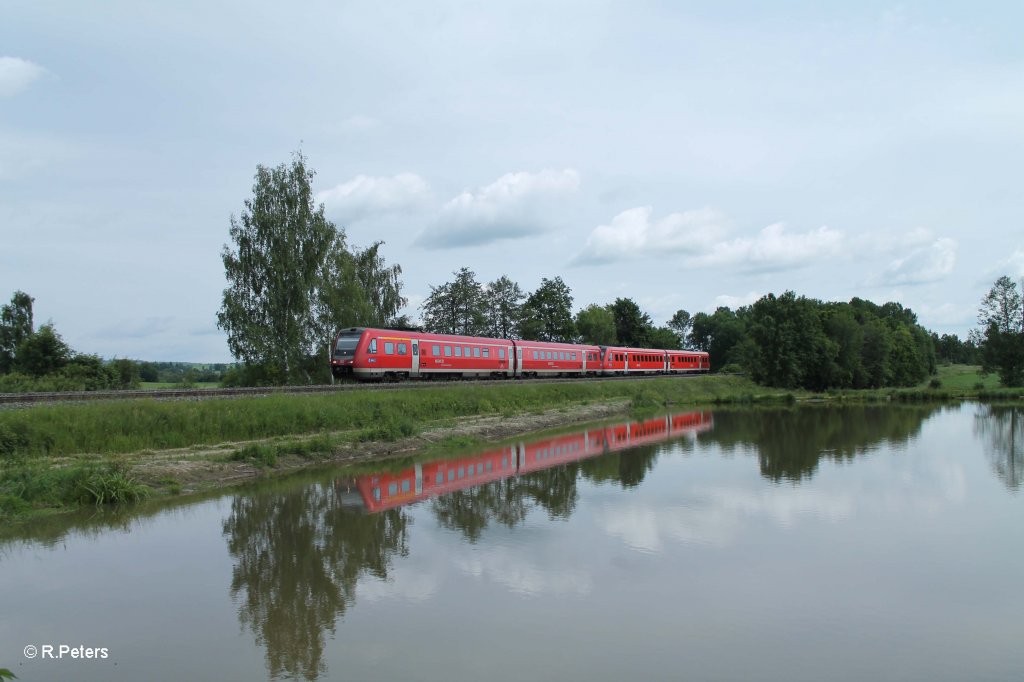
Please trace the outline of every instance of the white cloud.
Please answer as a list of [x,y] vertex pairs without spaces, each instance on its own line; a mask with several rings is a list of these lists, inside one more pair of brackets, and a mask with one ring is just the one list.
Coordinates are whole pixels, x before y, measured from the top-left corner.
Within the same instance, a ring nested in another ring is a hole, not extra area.
[[46,73],[46,69],[29,61],[15,57],[6,57],[0,57],[0,97],[12,96],[22,91],[35,80]]
[[720,239],[726,231],[726,220],[722,214],[710,208],[706,208],[671,214],[657,221],[651,221],[652,208],[647,206],[629,209],[616,215],[609,224],[599,226],[592,231],[582,252],[574,258],[574,262],[580,264],[598,264],[638,257],[672,253],[695,254],[706,251],[716,239]]
[[926,245],[914,248],[908,255],[891,260],[879,279],[881,283],[889,285],[930,283],[943,279],[952,272],[956,260],[957,242],[948,238],[939,238]]
[[755,237],[742,237],[715,244],[707,253],[689,259],[688,265],[712,267],[734,266],[745,271],[772,271],[803,267],[822,259],[837,256],[843,248],[844,232],[824,226],[804,233],[786,233],[783,223],[776,223],[763,228]]
[[316,196],[317,201],[323,203],[329,215],[344,223],[356,221],[366,217],[385,214],[411,211],[429,202],[431,195],[430,187],[425,180],[415,173],[406,172],[390,177],[373,177],[360,175],[333,188],[319,192]]
[[1008,257],[1000,263],[997,269],[1000,274],[1007,274],[1014,279],[1024,278],[1024,250],[1018,248]]
[[446,204],[434,224],[419,235],[415,243],[428,248],[443,248],[486,244],[501,240],[520,238],[547,231],[550,224],[545,214],[553,200],[576,193],[580,185],[580,175],[573,169],[545,170],[538,173],[519,172],[505,174],[493,183],[473,191],[464,191]]
[[750,305],[765,295],[760,292],[751,291],[744,295],[735,296],[724,294],[715,297],[713,304],[712,311],[720,307],[727,307],[734,310],[740,307]]

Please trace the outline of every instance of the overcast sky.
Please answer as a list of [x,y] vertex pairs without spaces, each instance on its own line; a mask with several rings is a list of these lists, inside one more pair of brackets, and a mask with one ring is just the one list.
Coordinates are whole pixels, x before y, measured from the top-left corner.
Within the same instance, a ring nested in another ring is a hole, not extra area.
[[660,325],[681,307],[693,313],[746,304],[766,293],[787,291],[825,300],[896,300],[913,309],[927,328],[964,335],[975,324],[979,300],[999,275],[1024,276],[1024,40],[1024,3],[1010,2],[466,2],[62,2],[3,0],[0,4],[0,301],[20,289],[35,297],[36,324],[51,321],[74,349],[108,357],[208,362],[232,360],[215,320],[225,282],[220,252],[251,188],[256,166],[286,163],[300,146],[316,172],[315,188],[330,217],[357,246],[384,239],[386,261],[400,264],[413,318],[430,289],[467,265],[486,283],[505,273],[530,292],[546,277],[561,276],[573,291],[576,309],[632,296]]

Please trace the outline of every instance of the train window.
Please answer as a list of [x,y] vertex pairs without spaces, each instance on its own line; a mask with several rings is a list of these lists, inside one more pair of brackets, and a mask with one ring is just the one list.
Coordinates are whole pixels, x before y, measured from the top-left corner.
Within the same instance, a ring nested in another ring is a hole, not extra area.
[[443,472],[439,471],[436,474],[435,480],[436,484],[440,484],[443,483],[443,479],[444,477]]
[[452,355],[452,347],[450,346],[444,346],[444,356],[447,357],[451,357]]
[[410,481],[406,479],[402,481],[402,493],[406,493],[410,492]]
[[385,342],[384,347],[385,345],[385,354],[390,355],[394,354],[394,342]]
[[456,473],[454,469],[448,471],[448,481],[452,483],[455,479],[455,473]]
[[499,348],[498,351],[498,355],[499,359],[505,359],[505,349],[503,348]]
[[474,347],[473,350],[473,357],[479,358],[480,356],[480,348],[478,347]]
[[381,499],[381,492],[379,487],[375,487],[374,489],[373,487],[373,496],[375,500],[379,502]]
[[489,358],[489,349],[487,348],[483,348],[482,351],[482,357],[485,358]]
[[570,359],[572,360],[576,360],[576,353],[574,352],[573,351],[570,355]]
[[460,479],[464,478],[465,474],[465,470],[464,467],[459,467],[457,476]]
[[462,347],[458,346],[455,346],[454,349],[455,353],[455,357],[462,357]]
[[393,482],[389,484],[388,491],[389,496],[393,496],[397,494],[397,482]]
[[536,360],[538,359],[538,351],[533,351],[533,359]]
[[491,461],[487,461],[485,467],[486,465],[486,471],[490,473],[493,469],[493,465]]
[[465,357],[469,357],[471,356],[471,352],[469,347],[467,346],[468,347],[464,347],[464,353]]
[[377,339],[375,338],[370,341],[370,342],[368,350],[369,353],[374,354],[377,352]]
[[399,343],[398,346],[398,354],[401,355],[406,355],[407,353],[407,344],[405,343]]
[[436,356],[440,356],[441,355],[440,346],[438,345],[433,345],[432,348],[432,354]]

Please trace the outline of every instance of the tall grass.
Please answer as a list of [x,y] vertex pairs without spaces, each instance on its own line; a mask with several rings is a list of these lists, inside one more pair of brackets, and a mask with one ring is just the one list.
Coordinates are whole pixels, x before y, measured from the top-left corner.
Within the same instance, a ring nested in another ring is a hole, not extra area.
[[481,414],[514,414],[594,401],[617,399],[646,403],[677,404],[719,401],[754,390],[754,385],[739,377],[699,377],[620,382],[556,384],[510,382],[500,386],[475,386],[471,384],[377,392],[365,391],[312,395],[274,395],[258,398],[187,401],[140,400],[56,405],[0,412],[0,460],[81,454],[118,454],[150,449],[166,449],[299,434],[353,430],[364,440],[392,440],[415,433],[418,426],[435,420]]
[[30,463],[19,466],[6,466],[0,469],[0,518],[6,515],[14,516],[32,507],[73,507],[85,504],[120,504],[138,501],[148,496],[150,489],[132,477],[125,463],[112,462],[103,464],[85,463],[56,467]]

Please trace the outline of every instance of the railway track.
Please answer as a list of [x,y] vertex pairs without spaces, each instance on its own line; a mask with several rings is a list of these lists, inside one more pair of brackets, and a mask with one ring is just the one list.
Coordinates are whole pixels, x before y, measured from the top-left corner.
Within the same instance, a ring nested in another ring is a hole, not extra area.
[[[344,382],[329,385],[253,387],[237,388],[165,389],[19,393],[0,393],[0,405],[11,406],[81,401],[155,399],[170,400],[248,397],[259,397],[277,394],[304,394],[340,392],[358,390],[388,390],[428,388],[442,385],[459,386],[501,385],[513,382],[566,383],[589,383],[615,381],[624,381],[666,377],[666,375],[632,375],[621,377],[580,377],[525,379],[430,381],[370,383]],[[699,375],[693,374],[672,375],[678,379]]]

